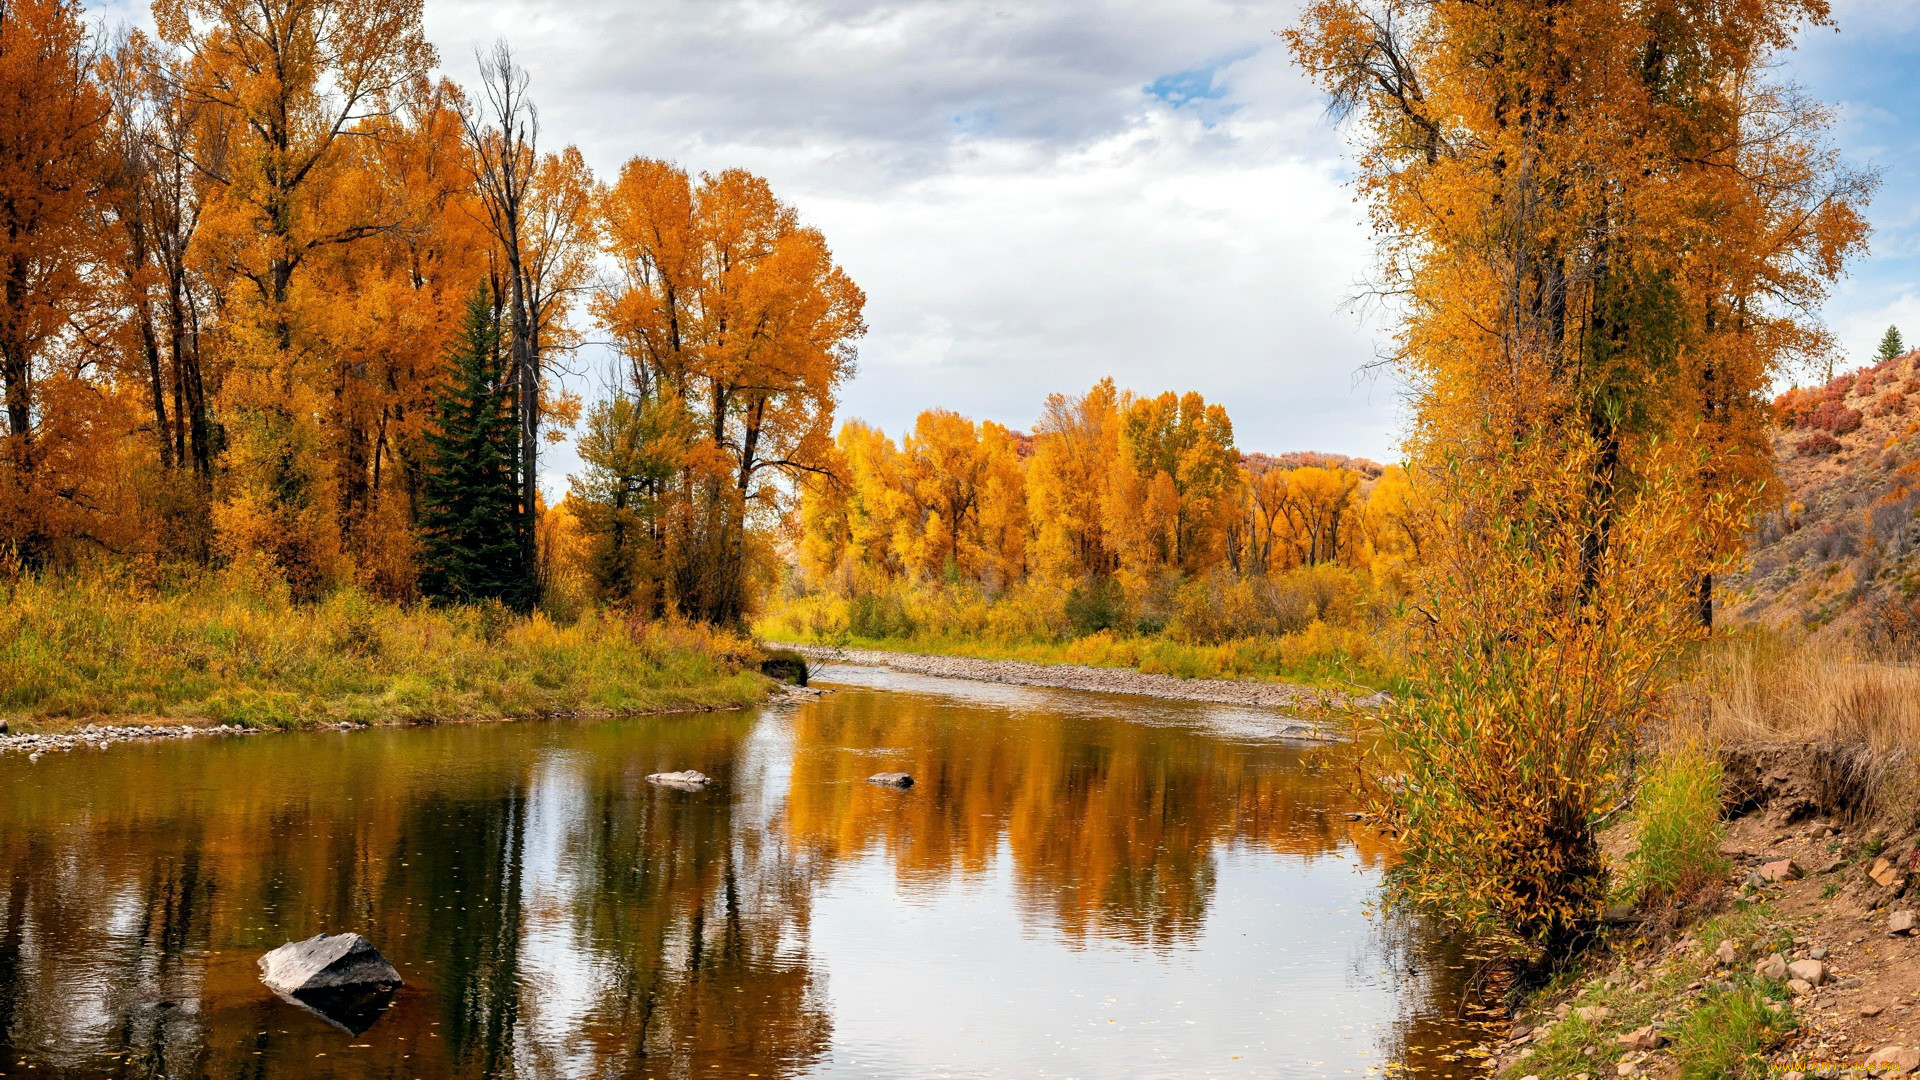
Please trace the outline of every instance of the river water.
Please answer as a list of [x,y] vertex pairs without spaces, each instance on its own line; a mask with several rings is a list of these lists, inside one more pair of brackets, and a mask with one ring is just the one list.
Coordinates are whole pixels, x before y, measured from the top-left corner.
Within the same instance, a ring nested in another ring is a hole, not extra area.
[[[1341,753],[1275,739],[1270,714],[1216,706],[981,684],[838,666],[815,676],[836,692],[811,702],[735,713],[186,740],[0,761],[0,1075],[171,1077],[1093,1077],[1475,1075],[1457,1053],[1473,1034],[1456,1016],[1463,965],[1444,940],[1370,913],[1387,852],[1350,822]],[[389,956],[407,983],[359,1035],[274,996],[258,982],[257,957],[287,940],[349,929],[365,933]],[[646,773],[692,768],[719,779],[718,789],[693,794],[650,786]],[[876,771],[908,771],[919,782],[902,792],[863,782]]]

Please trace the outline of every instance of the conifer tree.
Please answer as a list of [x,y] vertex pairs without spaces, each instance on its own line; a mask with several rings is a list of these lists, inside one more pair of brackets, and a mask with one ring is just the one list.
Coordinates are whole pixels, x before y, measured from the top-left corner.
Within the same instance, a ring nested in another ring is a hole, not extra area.
[[1877,359],[1883,362],[1896,359],[1907,351],[1901,334],[1896,326],[1889,326],[1884,335],[1877,351]]
[[451,371],[437,393],[424,488],[422,586],[427,595],[446,601],[467,602],[496,599],[521,610],[530,605],[531,593],[518,535],[513,465],[517,444],[516,418],[511,406],[512,374],[504,349],[500,312],[493,291],[484,285],[471,297],[462,329],[449,358]]

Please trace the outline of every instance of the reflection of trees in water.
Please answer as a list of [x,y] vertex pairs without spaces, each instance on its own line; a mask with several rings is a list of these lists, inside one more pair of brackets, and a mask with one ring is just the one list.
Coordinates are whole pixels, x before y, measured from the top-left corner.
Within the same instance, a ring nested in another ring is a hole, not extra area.
[[[1001,713],[905,694],[831,695],[795,713],[795,762],[786,824],[797,841],[839,859],[884,849],[908,888],[944,884],[954,873],[982,873],[1005,840],[1012,856],[1014,880],[1027,916],[1055,927],[1069,942],[1096,936],[1158,947],[1190,941],[1202,926],[1215,883],[1215,852],[1222,843],[1244,843],[1307,859],[1353,846],[1366,864],[1377,865],[1382,850],[1350,827],[1341,812],[1349,801],[1342,776],[1307,765],[1306,752],[1285,746],[1226,741],[1193,728],[1108,721],[1036,707]],[[917,784],[906,794],[871,787],[861,781],[880,769],[910,771]]]
[[[824,1057],[832,1021],[808,945],[814,887],[844,859],[885,851],[909,891],[985,873],[1005,851],[1023,918],[1072,942],[1105,940],[1172,949],[1194,941],[1213,901],[1219,852],[1232,844],[1307,859],[1344,851],[1377,868],[1385,852],[1344,820],[1345,774],[1287,746],[1229,742],[1197,729],[1110,721],[1038,708],[1001,713],[906,695],[832,694],[763,728],[792,742],[756,743],[749,713],[547,728],[473,728],[219,742],[53,757],[34,767],[0,760],[0,1069],[27,1053],[43,1066],[120,1075],[304,1076],[322,1053],[346,1055],[340,1033],[274,999],[259,985],[255,958],[284,941],[347,928],[366,932],[401,968],[409,983],[342,1071],[349,1075],[793,1075]],[[648,786],[646,772],[694,767],[721,780],[718,792],[691,794]],[[757,800],[759,769],[791,757],[790,783]],[[916,775],[906,793],[866,785],[867,775],[893,767]],[[1431,1040],[1417,1009],[1404,1042],[1424,1048]]]
[[[0,1070],[20,1061],[115,1075],[305,1075],[327,1051],[354,1075],[693,1075],[744,1074],[789,1075],[823,1053],[831,1030],[804,947],[807,891],[801,869],[735,819],[730,799],[658,791],[640,778],[669,762],[725,777],[753,721],[740,713],[652,724],[553,729],[569,753],[546,753],[531,732],[476,728],[344,741],[302,737],[51,759],[25,783],[0,783]],[[254,959],[281,941],[344,928],[366,931],[400,966],[409,983],[364,1048],[344,1049],[339,1033],[273,999],[259,984]],[[558,820],[557,839],[536,830]]]
[[1478,1059],[1467,1055],[1493,1022],[1503,984],[1490,956],[1466,937],[1446,934],[1444,928],[1413,912],[1390,908],[1373,913],[1374,947],[1356,954],[1351,965],[1356,978],[1367,972],[1386,971],[1400,991],[1401,1010],[1382,1039],[1383,1060],[1398,1063],[1408,1075],[1427,1077],[1478,1077],[1486,1074]]

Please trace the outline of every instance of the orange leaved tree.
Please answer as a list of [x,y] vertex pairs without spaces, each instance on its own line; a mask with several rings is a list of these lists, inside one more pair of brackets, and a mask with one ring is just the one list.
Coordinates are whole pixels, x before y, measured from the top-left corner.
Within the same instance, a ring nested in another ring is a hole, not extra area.
[[1416,396],[1410,446],[1432,523],[1420,531],[1427,570],[1416,595],[1426,642],[1415,661],[1414,695],[1385,720],[1402,775],[1388,802],[1404,819],[1410,890],[1557,953],[1594,917],[1603,879],[1592,829],[1635,730],[1669,677],[1679,611],[1697,626],[1711,617],[1712,571],[1734,553],[1771,470],[1762,433],[1767,384],[1784,366],[1830,345],[1811,313],[1867,233],[1859,208],[1872,179],[1842,168],[1824,139],[1827,110],[1775,82],[1774,60],[1801,26],[1827,21],[1825,0],[1633,3],[1626,0],[1314,0],[1288,38],[1297,60],[1355,126],[1358,184],[1379,235],[1382,284],[1400,314],[1398,361]]
[[824,237],[776,198],[765,180],[739,169],[693,178],[667,162],[635,158],[626,164],[599,204],[606,249],[621,269],[621,280],[596,300],[593,310],[627,361],[628,390],[641,405],[670,398],[690,413],[697,436],[680,462],[677,499],[666,517],[667,596],[687,616],[719,623],[737,622],[748,613],[750,583],[771,554],[766,539],[782,513],[792,479],[830,470],[835,393],[853,369],[854,341],[865,332],[863,293],[834,261]]

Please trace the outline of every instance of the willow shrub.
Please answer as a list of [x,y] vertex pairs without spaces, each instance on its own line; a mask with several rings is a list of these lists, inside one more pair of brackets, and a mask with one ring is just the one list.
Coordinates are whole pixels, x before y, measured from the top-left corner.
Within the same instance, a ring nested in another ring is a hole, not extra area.
[[1596,822],[1625,796],[1624,770],[1639,730],[1651,719],[1694,627],[1688,603],[1708,520],[1721,510],[1689,504],[1681,479],[1693,470],[1669,466],[1633,487],[1608,477],[1600,454],[1590,444],[1541,438],[1490,459],[1451,462],[1431,470],[1430,543],[1415,599],[1407,693],[1379,715],[1377,811],[1397,830],[1404,852],[1391,881],[1396,898],[1495,937],[1534,959],[1562,955],[1581,939],[1604,903],[1608,874],[1595,838]]

